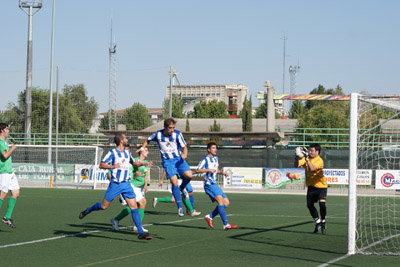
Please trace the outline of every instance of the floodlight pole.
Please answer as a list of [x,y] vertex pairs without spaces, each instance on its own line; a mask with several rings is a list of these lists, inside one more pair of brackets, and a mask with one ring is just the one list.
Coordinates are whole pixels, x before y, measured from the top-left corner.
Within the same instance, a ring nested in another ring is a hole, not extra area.
[[52,158],[52,127],[53,115],[52,117],[53,109],[53,65],[54,45],[54,32],[55,12],[55,0],[53,0],[52,21],[51,43],[51,47],[50,66],[50,79],[49,84],[50,82],[49,89],[49,116],[48,137],[48,142],[49,146],[48,151],[48,164],[51,164]]
[[59,124],[59,66],[57,66],[56,81],[56,140],[55,142],[56,146],[55,153],[55,164],[56,168],[55,169],[55,173],[54,182],[56,182],[58,177],[57,167],[58,165],[58,142]]
[[172,117],[172,103],[173,99],[172,101],[173,93],[172,95],[173,85],[173,69],[171,65],[170,67],[170,72],[169,70],[170,78],[170,88],[169,105],[169,117]]
[[[24,11],[28,16],[28,30],[27,53],[27,62],[26,81],[25,104],[25,143],[30,145],[31,133],[31,124],[32,102],[31,92],[32,86],[32,29],[33,15],[37,13],[42,6],[42,1],[23,1],[19,0],[19,5],[20,9]],[[33,8],[37,9],[36,12],[33,12]],[[28,11],[23,10],[26,8]]]
[[173,102],[172,104],[173,96],[173,92],[174,80],[173,82],[174,76],[177,81],[178,85],[180,85],[180,83],[177,77],[177,72],[172,68],[174,67],[170,66],[170,71],[168,73],[170,76],[170,86],[169,103],[169,117],[173,118],[172,117],[172,108]]

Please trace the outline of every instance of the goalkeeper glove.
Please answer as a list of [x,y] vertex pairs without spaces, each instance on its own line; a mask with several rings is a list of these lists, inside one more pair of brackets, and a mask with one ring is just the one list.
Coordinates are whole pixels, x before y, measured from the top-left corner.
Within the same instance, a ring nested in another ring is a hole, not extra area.
[[307,148],[305,146],[304,148],[303,146],[302,151],[303,154],[307,161],[309,158],[309,152]]
[[304,157],[303,150],[301,147],[297,147],[295,150],[296,156],[300,158]]

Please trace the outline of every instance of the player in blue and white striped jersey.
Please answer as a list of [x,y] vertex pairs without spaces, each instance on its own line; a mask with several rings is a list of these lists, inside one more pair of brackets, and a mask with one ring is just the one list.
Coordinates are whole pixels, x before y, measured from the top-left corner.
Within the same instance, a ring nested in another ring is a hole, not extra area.
[[102,203],[98,202],[83,211],[79,215],[79,219],[83,219],[88,214],[93,211],[107,209],[114,198],[121,194],[131,209],[132,220],[133,220],[138,229],[138,239],[151,239],[148,233],[144,232],[139,214],[137,209],[136,196],[131,186],[129,181],[131,178],[129,174],[129,170],[130,164],[139,167],[144,165],[147,166],[152,166],[151,162],[146,163],[134,160],[129,150],[126,150],[125,147],[128,146],[128,140],[124,134],[117,134],[114,139],[116,146],[107,153],[100,164],[100,169],[107,169],[111,170],[111,174],[110,183],[108,187],[103,200]]
[[[189,166],[185,160],[187,158],[188,150],[184,139],[180,131],[175,130],[176,121],[172,118],[168,118],[164,120],[164,129],[158,131],[149,136],[147,140],[143,144],[141,149],[146,148],[149,142],[153,141],[157,143],[159,149],[163,167],[166,172],[166,176],[170,181],[172,185],[172,193],[175,199],[178,210],[178,216],[184,216],[181,199],[180,198],[180,191],[183,191],[192,178],[192,172]],[[182,177],[182,183],[180,187],[178,185],[178,175]]]
[[217,201],[218,205],[211,213],[205,216],[205,220],[206,220],[210,228],[214,228],[213,223],[213,218],[219,214],[222,220],[224,230],[235,229],[237,228],[237,225],[230,224],[228,222],[225,210],[230,203],[228,198],[217,184],[217,175],[218,173],[226,176],[227,174],[222,171],[218,169],[219,165],[218,161],[218,157],[216,156],[217,150],[217,146],[215,142],[210,142],[207,146],[207,156],[203,158],[200,162],[197,167],[196,173],[204,173],[204,189],[206,193],[210,198],[212,202]]

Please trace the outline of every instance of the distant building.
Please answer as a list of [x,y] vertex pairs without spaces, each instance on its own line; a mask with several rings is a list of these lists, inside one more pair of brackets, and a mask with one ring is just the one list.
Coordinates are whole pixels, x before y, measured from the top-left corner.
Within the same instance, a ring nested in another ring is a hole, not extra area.
[[[281,99],[274,99],[274,103],[275,109],[281,116],[283,116],[287,115],[284,106],[284,101]],[[272,87],[271,86],[269,81],[268,80],[266,84],[267,90],[263,91],[259,91],[257,94],[257,99],[260,100],[260,105],[266,102],[268,88]]]
[[[225,102],[228,108],[228,114],[233,115],[238,114],[241,110],[243,106],[244,99],[248,93],[248,87],[240,84],[216,84],[212,85],[174,85],[172,94],[181,95],[184,103],[184,112],[193,111],[194,104],[203,101],[207,101],[216,100]],[[170,94],[170,89],[169,85],[166,89],[166,98],[169,98]]]
[[163,116],[163,108],[149,108],[147,109],[153,124],[158,122],[162,120]]
[[[148,113],[150,118],[152,122],[152,124],[154,124],[162,120],[163,118],[163,108],[147,108]],[[102,112],[94,119],[91,127],[89,131],[89,133],[94,133],[98,132],[100,125],[101,119],[105,117],[108,113],[109,112]],[[124,114],[127,109],[121,109],[115,111],[117,117],[119,117],[122,124],[124,124]],[[118,125],[119,130],[124,130],[122,125]]]

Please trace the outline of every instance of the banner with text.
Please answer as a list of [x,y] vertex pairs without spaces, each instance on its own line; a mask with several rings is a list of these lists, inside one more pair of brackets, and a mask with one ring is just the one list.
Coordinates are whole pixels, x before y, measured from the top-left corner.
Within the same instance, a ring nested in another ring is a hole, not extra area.
[[75,183],[92,184],[94,183],[94,177],[96,177],[96,183],[109,183],[109,181],[107,177],[108,170],[103,169],[99,169],[97,166],[93,168],[93,165],[77,164],[75,166]]
[[[16,176],[19,181],[28,181],[41,182],[50,181],[50,177],[55,175],[54,164],[26,163],[13,163],[13,168],[15,171]],[[74,164],[58,164],[57,171],[57,177],[56,182],[74,182]]]
[[[328,184],[337,185],[348,185],[349,173],[348,169],[324,169],[323,172]],[[357,170],[357,185],[371,185],[372,177],[372,170]]]
[[400,189],[400,170],[376,170],[376,179],[375,188],[378,189]]
[[304,189],[305,187],[304,182],[305,184],[305,170],[301,168],[284,168],[280,169],[272,168],[265,168],[265,188],[270,189]]
[[228,174],[226,177],[224,175],[224,188],[241,188],[258,189],[262,189],[262,174],[263,168],[246,168],[228,167],[224,167],[222,171]]

